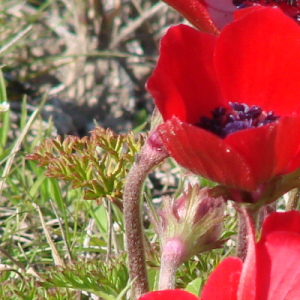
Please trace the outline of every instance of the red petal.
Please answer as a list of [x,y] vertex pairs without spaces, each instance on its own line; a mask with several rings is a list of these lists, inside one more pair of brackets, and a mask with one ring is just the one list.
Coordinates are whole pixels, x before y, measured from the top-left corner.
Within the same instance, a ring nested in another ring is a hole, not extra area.
[[281,213],[277,212],[273,213],[264,221],[262,233],[261,240],[263,239],[269,234],[273,232],[279,231],[283,231],[292,232],[300,234],[300,213],[297,211],[288,211],[290,212]]
[[236,258],[230,257],[221,262],[215,270],[211,275],[205,285],[201,294],[201,300],[237,300],[237,291],[240,277],[242,269],[242,263],[240,259]]
[[177,289],[179,290],[168,290],[151,292],[140,297],[139,300],[199,300],[196,296],[192,294],[182,290]]
[[213,134],[195,126],[180,122],[177,118],[173,118],[158,128],[162,139],[173,157],[180,165],[193,172],[216,182],[235,188],[252,191],[257,189],[258,185],[267,182],[277,175],[284,173],[291,160],[299,152],[300,136],[300,116],[282,118],[278,123],[264,126],[258,128],[243,130],[231,134],[224,140]]
[[291,160],[299,152],[300,138],[300,116],[299,116],[281,118],[278,123],[247,130],[242,130],[229,135],[225,140],[234,150],[242,155],[249,166],[251,166],[251,174],[248,176],[252,176],[257,184],[266,182],[276,175],[284,174]]
[[213,52],[215,47],[216,37],[199,32],[193,28],[183,25],[171,27],[162,40],[161,45],[160,57],[156,68],[152,76],[147,83],[147,88],[154,98],[157,106],[165,121],[176,115],[180,120],[192,123],[199,122],[201,115],[205,114],[210,116],[210,111],[217,107],[222,105],[220,90],[217,82],[213,65]]
[[243,17],[249,13],[260,9],[264,9],[264,7],[259,5],[253,5],[255,6],[248,7],[244,9],[237,9],[234,13],[234,19],[236,20],[242,17]]
[[[290,164],[291,162],[299,152],[300,142],[300,116],[298,115],[296,116],[281,118],[278,124],[277,131],[276,142],[274,143],[274,147],[275,157],[277,161],[276,168],[276,174],[285,174],[289,172],[291,167]],[[296,167],[296,160],[294,163],[294,167]]]
[[257,245],[257,266],[258,270],[257,283],[257,300],[294,300],[299,299],[300,295],[300,235],[292,232],[274,232],[269,234],[261,241]]
[[266,111],[274,110],[276,114],[284,115],[293,113],[299,106],[299,92],[300,62],[299,56],[300,50],[300,29],[296,22],[284,15],[280,9],[272,8],[264,8],[252,12],[225,27],[218,38],[216,54],[216,66],[220,81],[221,86],[227,101],[236,101],[250,105],[259,105]]
[[159,126],[158,129],[162,139],[172,156],[180,165],[197,174],[228,186],[250,191],[257,189],[257,183],[251,173],[251,169],[241,154],[234,150],[226,141],[211,133],[195,126],[183,123],[174,117],[172,119]]
[[203,4],[203,1],[199,0],[162,0],[166,3],[172,7],[180,13],[192,24],[197,28],[202,31],[217,35],[219,34],[219,31],[213,22],[208,12]]
[[300,164],[300,148],[298,152],[298,153],[291,161],[287,169],[286,170],[285,174],[287,174],[294,171],[298,168],[299,168]]
[[229,135],[225,140],[236,151],[242,155],[249,166],[249,176],[253,177],[253,181],[255,181],[257,186],[262,183],[269,181],[274,175],[277,161],[276,161],[274,145],[276,142],[277,124],[272,124],[274,125],[262,126],[262,127],[239,131]]

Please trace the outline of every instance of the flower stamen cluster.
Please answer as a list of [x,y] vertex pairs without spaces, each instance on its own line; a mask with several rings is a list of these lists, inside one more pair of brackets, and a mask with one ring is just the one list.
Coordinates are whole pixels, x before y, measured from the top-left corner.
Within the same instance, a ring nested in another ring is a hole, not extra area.
[[280,117],[276,115],[271,111],[267,113],[263,111],[259,106],[254,105],[250,107],[247,104],[235,102],[229,102],[231,109],[230,111],[225,109],[224,107],[219,107],[215,109],[211,112],[212,118],[206,116],[202,116],[199,123],[195,124],[201,128],[209,131],[223,138],[230,134],[240,130],[259,127],[265,125],[276,122]]

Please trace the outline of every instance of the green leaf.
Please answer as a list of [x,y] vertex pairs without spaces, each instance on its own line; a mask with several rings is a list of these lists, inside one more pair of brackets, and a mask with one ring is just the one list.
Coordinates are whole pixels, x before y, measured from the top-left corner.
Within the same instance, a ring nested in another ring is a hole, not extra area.
[[202,285],[202,279],[200,278],[196,278],[196,279],[189,283],[186,288],[185,290],[188,292],[189,292],[197,296],[198,297],[200,293]]

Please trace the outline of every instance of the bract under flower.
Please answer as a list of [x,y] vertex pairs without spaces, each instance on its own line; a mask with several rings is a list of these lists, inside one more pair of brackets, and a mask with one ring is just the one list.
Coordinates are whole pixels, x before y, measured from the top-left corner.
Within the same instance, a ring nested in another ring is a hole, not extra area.
[[[254,191],[277,176],[291,172],[300,166],[300,111],[299,107],[300,51],[300,29],[294,21],[275,8],[259,8],[244,15],[224,28],[218,37],[202,33],[185,25],[173,26],[162,40],[159,62],[147,86],[154,100],[165,121],[157,129],[171,154],[179,164],[195,173],[232,188],[248,191]],[[219,107],[230,109],[230,102],[259,106],[265,112],[272,111],[280,117],[276,122],[259,127],[236,131],[222,138],[196,125],[203,116],[210,117],[213,110]]]
[[[255,244],[255,236],[253,227],[248,216],[248,237],[247,256],[244,264],[240,259],[231,257],[222,261],[209,278],[201,294],[200,300],[241,300],[245,299],[250,300],[294,300],[299,298],[300,290],[300,214],[297,210],[283,213],[273,213],[264,222],[260,241]],[[187,292],[176,290],[171,291],[169,290],[149,293],[141,297],[140,300],[197,300],[195,296]]]

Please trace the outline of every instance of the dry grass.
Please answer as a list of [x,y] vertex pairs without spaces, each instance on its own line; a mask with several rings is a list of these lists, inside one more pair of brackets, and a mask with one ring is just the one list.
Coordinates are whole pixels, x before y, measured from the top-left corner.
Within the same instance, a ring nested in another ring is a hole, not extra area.
[[[18,101],[23,91],[31,95],[29,102],[35,105],[40,101],[39,93],[47,89],[50,95],[44,116],[53,115],[55,124],[61,134],[70,133],[84,135],[93,127],[94,117],[100,125],[111,128],[116,131],[127,131],[144,122],[153,108],[153,103],[145,89],[145,82],[150,75],[157,59],[159,40],[169,26],[181,20],[179,15],[162,2],[150,0],[65,0],[33,1],[7,0],[0,4],[0,21],[1,27],[0,44],[6,47],[0,49],[1,59],[0,63],[6,65],[4,72],[10,83],[11,97]],[[23,84],[23,88],[16,86],[18,82]]]

